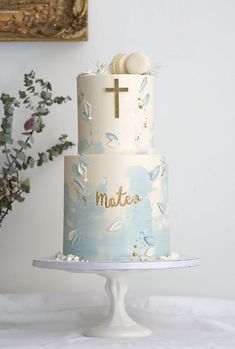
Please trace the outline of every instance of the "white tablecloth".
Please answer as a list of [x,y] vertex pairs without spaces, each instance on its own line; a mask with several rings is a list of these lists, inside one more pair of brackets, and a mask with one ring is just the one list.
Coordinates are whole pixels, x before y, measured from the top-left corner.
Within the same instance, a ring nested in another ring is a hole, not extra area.
[[203,349],[207,348],[214,349],[235,349],[235,301],[207,298],[155,297],[157,296],[133,298],[133,294],[126,298],[127,308],[130,315],[142,324],[153,330],[153,335],[144,338],[120,339],[87,338],[82,335],[84,329],[101,321],[106,316],[108,301],[105,294],[92,293],[88,294],[68,294],[42,294],[0,295],[0,348],[41,348],[56,349],[61,348],[72,349],[76,348],[83,349],[87,348],[118,349],[140,348],[153,349]]

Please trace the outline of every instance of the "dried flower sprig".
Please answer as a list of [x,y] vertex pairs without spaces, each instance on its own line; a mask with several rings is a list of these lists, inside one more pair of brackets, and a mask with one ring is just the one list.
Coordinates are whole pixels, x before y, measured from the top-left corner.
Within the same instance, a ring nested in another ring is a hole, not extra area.
[[[0,146],[5,157],[5,161],[3,166],[0,171],[0,226],[3,220],[12,209],[14,201],[23,202],[26,194],[30,192],[30,183],[29,178],[25,178],[22,172],[28,168],[32,168],[36,165],[41,166],[54,158],[73,146],[72,142],[67,140],[67,135],[63,135],[58,139],[58,143],[45,151],[38,153],[38,157],[34,158],[30,152],[34,142],[34,137],[37,133],[41,133],[45,127],[44,117],[49,114],[51,105],[65,103],[71,100],[70,97],[57,96],[53,97],[51,83],[42,79],[36,78],[34,71],[24,75],[24,89],[18,92],[19,96],[18,98],[13,97],[8,94],[2,93],[0,99],[3,106],[3,116],[1,121],[0,142]],[[13,118],[16,108],[22,108],[23,106],[28,112],[29,116],[24,125],[24,129],[22,133],[22,139],[14,141],[12,133],[13,129]]]

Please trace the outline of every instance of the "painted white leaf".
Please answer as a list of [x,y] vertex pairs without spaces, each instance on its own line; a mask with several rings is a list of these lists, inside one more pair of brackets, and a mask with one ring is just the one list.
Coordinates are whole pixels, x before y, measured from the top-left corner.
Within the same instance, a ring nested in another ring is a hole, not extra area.
[[118,138],[115,134],[107,132],[106,135],[107,138],[111,141],[116,140],[114,141],[118,141]]
[[74,176],[77,177],[79,176],[79,173],[78,168],[76,164],[77,163],[73,163],[72,167]]
[[114,140],[112,141],[110,141],[106,144],[111,148],[117,148],[121,145],[120,144],[118,141]]
[[148,248],[146,252],[145,251],[145,255],[148,257],[151,257],[155,255],[156,250],[155,247],[152,247]]
[[148,245],[153,246],[154,246],[154,245],[156,242],[154,238],[150,236],[146,236],[145,235],[144,240]]
[[68,240],[71,241],[77,233],[77,231],[75,230],[73,230],[69,232],[68,236]]
[[77,180],[74,181],[78,189],[80,189],[85,192],[85,189],[82,183],[81,183]]
[[82,164],[81,163],[77,165],[77,167],[79,175],[84,176],[82,177],[86,177],[87,171],[86,167]]
[[147,76],[145,76],[145,77],[142,81],[142,82],[140,86],[139,93],[141,93],[143,91],[147,84]]
[[142,100],[142,105],[145,106],[149,103],[150,95],[148,94],[146,94],[144,98]]
[[84,119],[89,121],[92,120],[92,109],[90,104],[85,100],[83,100],[83,104],[84,112],[83,110],[82,115]]
[[165,205],[159,202],[158,203],[158,207],[161,213],[164,214],[165,214],[166,209]]
[[80,241],[80,233],[76,232],[78,233],[73,237],[72,242],[72,246],[78,246],[78,245]]
[[121,222],[119,221],[115,221],[115,222],[111,224],[111,225],[108,229],[109,232],[116,231],[120,229],[121,227]]
[[157,177],[159,173],[160,169],[160,165],[157,166],[157,167],[152,170],[149,174],[151,180],[154,181]]

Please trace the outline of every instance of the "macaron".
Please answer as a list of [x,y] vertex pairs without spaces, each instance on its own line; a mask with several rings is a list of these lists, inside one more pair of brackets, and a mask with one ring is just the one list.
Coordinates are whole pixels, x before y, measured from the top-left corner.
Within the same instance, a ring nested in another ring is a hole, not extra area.
[[120,53],[116,55],[115,55],[111,63],[111,72],[114,74],[127,74],[126,66],[125,63],[128,56],[127,54]]
[[141,74],[149,72],[151,67],[150,61],[147,55],[141,52],[136,52],[131,54],[126,58],[125,65],[126,69],[129,74]]
[[128,54],[123,54],[119,57],[118,64],[118,73],[121,74],[126,74],[128,73],[126,67],[126,61],[128,57]]

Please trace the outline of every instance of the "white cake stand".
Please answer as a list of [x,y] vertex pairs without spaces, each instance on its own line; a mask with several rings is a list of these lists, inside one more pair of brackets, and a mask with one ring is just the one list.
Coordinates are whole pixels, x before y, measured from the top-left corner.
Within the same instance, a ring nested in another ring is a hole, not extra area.
[[78,273],[95,273],[106,278],[106,284],[105,288],[110,300],[110,307],[107,319],[97,326],[87,329],[83,335],[93,337],[121,338],[130,337],[141,337],[150,335],[152,333],[150,329],[144,327],[136,323],[128,314],[126,310],[124,301],[127,290],[127,285],[125,281],[125,275],[131,271],[139,271],[175,268],[194,267],[199,265],[199,258],[188,258],[176,260],[171,260],[151,262],[124,262],[120,263],[86,262],[76,262],[58,261],[54,258],[43,259],[37,259],[33,260],[33,266],[40,268],[63,270]]

